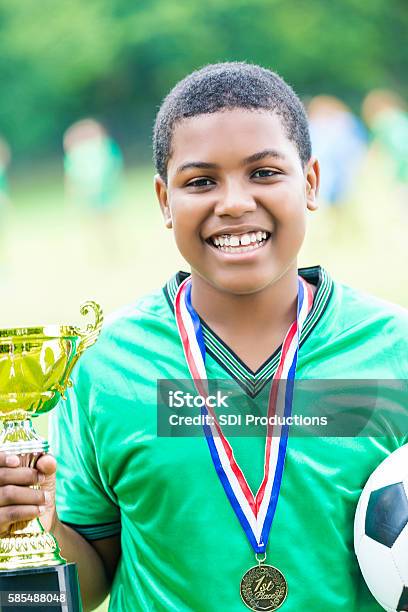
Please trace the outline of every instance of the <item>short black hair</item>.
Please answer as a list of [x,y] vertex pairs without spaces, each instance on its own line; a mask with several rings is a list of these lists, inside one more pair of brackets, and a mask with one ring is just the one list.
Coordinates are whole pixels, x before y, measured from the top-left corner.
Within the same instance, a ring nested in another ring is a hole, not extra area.
[[167,181],[167,166],[171,153],[171,141],[175,125],[185,118],[236,108],[252,110],[266,110],[275,112],[282,120],[287,137],[296,145],[303,167],[308,163],[312,153],[307,115],[302,103],[292,88],[276,73],[260,66],[243,62],[227,62],[208,65],[190,74],[176,84],[163,101],[156,117],[153,136],[153,149],[154,161],[157,171],[163,179]]

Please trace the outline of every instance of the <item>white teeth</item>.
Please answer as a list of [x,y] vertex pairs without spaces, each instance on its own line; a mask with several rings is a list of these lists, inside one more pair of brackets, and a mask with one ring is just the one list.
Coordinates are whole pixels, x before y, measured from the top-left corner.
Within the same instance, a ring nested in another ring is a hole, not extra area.
[[250,244],[251,242],[251,238],[249,234],[245,234],[241,237],[240,242],[242,246],[246,246]]
[[241,253],[255,250],[261,247],[263,245],[260,243],[254,243],[248,246],[234,247],[223,246],[218,248],[223,252],[230,253]]
[[267,238],[267,232],[263,231],[254,232],[237,235],[232,234],[228,235],[216,236],[212,238],[213,244],[225,252],[233,252],[238,253],[262,246]]

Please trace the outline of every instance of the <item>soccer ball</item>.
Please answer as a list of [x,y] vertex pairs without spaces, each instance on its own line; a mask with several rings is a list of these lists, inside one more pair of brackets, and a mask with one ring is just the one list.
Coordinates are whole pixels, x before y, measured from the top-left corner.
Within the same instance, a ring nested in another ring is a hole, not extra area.
[[392,453],[377,467],[368,480],[363,490],[357,507],[354,526],[354,546],[361,571],[370,591],[382,607],[389,612],[408,611],[408,444]]

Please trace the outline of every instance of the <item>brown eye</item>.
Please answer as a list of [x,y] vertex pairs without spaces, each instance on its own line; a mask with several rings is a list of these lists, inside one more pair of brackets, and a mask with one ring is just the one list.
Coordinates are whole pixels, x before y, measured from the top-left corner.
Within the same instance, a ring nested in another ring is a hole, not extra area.
[[206,187],[211,186],[213,183],[214,185],[213,181],[207,178],[199,178],[192,181],[191,181],[185,186],[190,187]]
[[250,176],[253,178],[270,178],[280,174],[279,172],[269,169],[260,169],[256,171]]

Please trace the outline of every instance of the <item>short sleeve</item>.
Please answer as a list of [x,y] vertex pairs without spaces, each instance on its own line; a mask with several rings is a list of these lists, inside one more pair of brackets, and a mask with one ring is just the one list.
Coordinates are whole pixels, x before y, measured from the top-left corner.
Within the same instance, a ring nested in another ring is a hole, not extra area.
[[91,428],[85,411],[82,407],[74,387],[68,390],[66,402],[61,400],[57,406],[52,412],[49,419],[49,430],[50,452],[56,457],[57,465],[56,503],[58,515],[61,521],[68,524],[87,539],[92,540],[105,538],[118,534],[120,530],[120,512],[113,495],[103,481],[103,477],[98,466],[98,460]]

